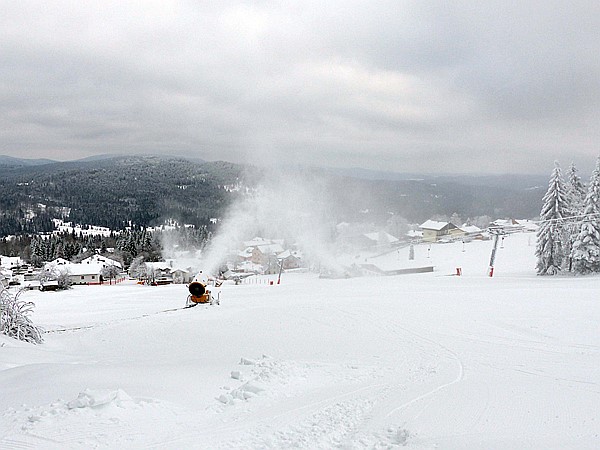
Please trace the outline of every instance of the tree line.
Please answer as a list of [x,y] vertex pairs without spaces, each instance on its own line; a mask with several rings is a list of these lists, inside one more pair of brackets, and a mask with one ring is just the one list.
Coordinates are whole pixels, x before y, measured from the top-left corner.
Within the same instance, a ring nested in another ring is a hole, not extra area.
[[100,254],[119,261],[126,267],[136,258],[140,258],[145,261],[158,261],[162,259],[164,253],[170,251],[174,248],[183,249],[199,249],[204,247],[210,237],[210,233],[206,227],[197,228],[193,227],[178,227],[166,230],[151,231],[143,227],[134,227],[118,232],[111,232],[109,236],[95,235],[85,235],[81,232],[63,232],[50,235],[46,234],[24,235],[0,239],[0,254],[6,256],[19,256],[28,263],[38,267],[46,262],[61,258],[73,262],[78,262],[94,254]]

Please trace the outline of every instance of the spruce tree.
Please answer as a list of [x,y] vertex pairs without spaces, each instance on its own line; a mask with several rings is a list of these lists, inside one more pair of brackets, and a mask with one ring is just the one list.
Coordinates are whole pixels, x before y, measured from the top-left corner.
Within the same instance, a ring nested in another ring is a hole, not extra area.
[[565,236],[564,221],[570,214],[566,189],[559,163],[555,160],[555,166],[549,184],[548,190],[543,199],[543,206],[540,214],[541,222],[537,234],[537,242],[536,255],[538,259],[537,264],[537,273],[540,275],[553,275],[557,273],[562,269],[565,259]]
[[566,227],[568,238],[566,242],[567,246],[566,253],[568,260],[568,270],[572,271],[572,260],[574,243],[578,236],[581,229],[581,219],[584,213],[586,193],[586,188],[579,175],[574,163],[572,161],[567,176],[566,184],[570,208],[570,214],[573,218]]
[[584,215],[580,230],[573,244],[572,254],[574,271],[579,274],[584,274],[596,272],[600,272],[600,156],[597,161],[596,166],[591,176],[587,194],[584,203]]
[[584,204],[587,192],[586,188],[579,175],[578,171],[573,162],[572,162],[569,168],[566,182],[568,193],[570,197],[569,201],[573,215],[582,215],[586,205]]

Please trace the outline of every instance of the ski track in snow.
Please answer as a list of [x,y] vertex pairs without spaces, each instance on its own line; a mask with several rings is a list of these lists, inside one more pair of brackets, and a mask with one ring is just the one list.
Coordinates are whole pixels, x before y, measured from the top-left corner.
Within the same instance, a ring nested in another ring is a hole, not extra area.
[[[385,331],[409,340],[423,351],[437,359],[440,355],[435,351],[440,349],[450,355],[450,359],[456,366],[457,375],[449,382],[440,381],[438,385],[407,401],[405,382],[394,382],[394,377],[389,378],[386,382],[369,383],[365,386],[300,406],[252,423],[253,432],[248,432],[249,424],[245,423],[236,427],[224,427],[217,430],[207,430],[207,434],[225,436],[237,431],[246,430],[240,438],[219,443],[218,448],[356,448],[360,447],[383,448],[407,445],[413,437],[405,427],[407,419],[403,419],[403,426],[396,425],[391,417],[400,411],[413,404],[424,400],[462,380],[464,371],[463,364],[456,354],[440,343],[398,325],[373,321],[366,311],[360,320],[382,327]],[[349,315],[346,311],[330,307],[330,314]],[[423,373],[413,374],[417,377],[432,373],[430,368],[422,368]]]
[[[281,389],[271,390],[268,382],[264,384],[262,392],[247,398],[230,394],[227,404],[210,408],[220,413],[229,412],[228,409],[243,409],[248,402],[266,400],[258,397],[268,397],[276,401],[262,408],[254,415],[250,415],[246,418],[243,413],[236,415],[233,423],[217,426],[203,427],[170,440],[156,443],[152,447],[159,448],[176,444],[191,445],[201,438],[207,448],[330,448],[337,445],[348,432],[356,427],[360,417],[371,407],[372,401],[368,393],[386,387],[385,383],[362,382],[363,387],[332,386],[325,388],[311,390],[309,396],[299,390],[290,396],[284,396]],[[340,368],[304,363],[302,369],[309,372],[312,377],[318,372],[320,377],[327,376],[331,378],[340,377]],[[259,367],[266,362],[271,366],[286,366],[296,369],[297,363],[275,361],[266,356],[250,365]],[[256,383],[257,378],[256,373],[265,374],[261,369],[256,370],[248,383]],[[283,374],[285,385],[291,384],[289,374]],[[364,377],[359,376],[353,380],[349,376],[347,381],[355,381]],[[238,388],[228,392],[245,392]]]
[[[91,325],[49,329],[43,330],[43,334],[64,333],[77,331],[94,329],[100,327],[104,327],[113,325],[128,321],[139,320],[155,315],[159,315],[171,313],[192,308],[188,306],[184,306],[179,308],[173,308],[167,309],[132,317],[127,317],[111,321],[105,321],[96,323]],[[210,306],[204,306],[204,308],[208,308]]]

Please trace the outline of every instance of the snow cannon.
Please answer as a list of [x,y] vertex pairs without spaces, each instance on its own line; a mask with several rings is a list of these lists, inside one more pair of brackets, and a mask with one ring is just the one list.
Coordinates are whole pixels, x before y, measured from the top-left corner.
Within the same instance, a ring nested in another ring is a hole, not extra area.
[[200,271],[188,286],[189,294],[187,298],[186,307],[191,307],[200,304],[220,304],[220,291],[217,296],[212,295],[211,291],[207,288],[209,280],[207,276]]
[[206,290],[206,285],[198,281],[194,281],[189,284],[188,289],[190,293],[189,298],[188,296],[188,301],[195,304],[202,303],[210,303],[210,291]]
[[193,281],[188,287],[188,289],[191,295],[198,298],[203,296],[206,292],[206,285],[200,282],[196,281]]

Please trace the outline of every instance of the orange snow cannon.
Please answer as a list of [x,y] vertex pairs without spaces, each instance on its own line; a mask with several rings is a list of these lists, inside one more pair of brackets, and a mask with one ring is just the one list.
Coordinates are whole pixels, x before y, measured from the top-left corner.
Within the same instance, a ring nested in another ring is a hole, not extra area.
[[193,303],[210,303],[210,291],[207,291],[206,286],[199,282],[193,282],[189,284],[188,289],[190,293],[190,301]]
[[207,289],[206,285],[202,283],[197,281],[192,281],[188,286],[189,293],[186,304],[186,307],[190,307],[195,306],[198,304],[219,304],[219,299],[214,297],[211,293],[211,291]]

